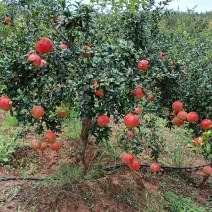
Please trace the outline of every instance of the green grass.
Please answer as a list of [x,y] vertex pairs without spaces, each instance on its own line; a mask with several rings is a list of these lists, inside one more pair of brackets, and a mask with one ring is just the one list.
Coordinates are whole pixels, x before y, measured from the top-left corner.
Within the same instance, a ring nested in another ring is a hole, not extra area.
[[1,126],[0,127],[0,164],[2,165],[8,163],[12,157],[11,157],[18,145],[18,140],[17,142],[16,137],[18,134],[18,129],[16,128],[17,122],[17,120],[13,117],[11,117],[8,113],[4,113],[4,115]]
[[165,194],[165,198],[168,202],[168,205],[166,207],[167,210],[171,212],[211,212],[212,210],[212,209],[198,206],[188,197],[186,198],[181,195],[177,195],[171,192],[166,192]]
[[64,132],[63,134],[63,138],[66,139],[78,139],[80,138],[81,128],[81,122],[79,118],[78,119],[78,115],[77,112],[72,109],[70,109],[68,113],[67,117],[64,122],[63,125]]
[[165,146],[160,156],[159,161],[163,164],[170,166],[179,167],[188,166],[192,162],[195,157],[188,145],[191,144],[191,138],[190,140],[193,131],[189,129],[186,128],[186,126],[178,127],[174,127],[170,130],[169,128],[165,127],[165,120],[158,118],[157,125],[159,130],[159,135],[163,137],[165,140]]
[[[81,176],[83,176],[81,168],[77,166],[73,167],[70,167],[70,164],[66,163],[64,163],[64,165],[63,163],[58,171],[57,171],[51,176],[42,181],[37,182],[37,183],[34,185],[38,187],[41,186],[48,187],[52,187],[59,191],[64,185],[71,185],[71,183],[70,182],[74,180],[80,182],[80,181],[83,177]],[[77,186],[76,182],[75,184],[74,182],[73,186]]]

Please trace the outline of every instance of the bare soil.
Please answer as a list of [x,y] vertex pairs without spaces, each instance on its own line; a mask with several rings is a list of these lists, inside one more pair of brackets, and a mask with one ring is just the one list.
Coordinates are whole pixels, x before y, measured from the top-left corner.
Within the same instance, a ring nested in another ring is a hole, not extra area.
[[[90,177],[84,178],[83,176],[69,181],[59,185],[63,179],[48,181],[30,181],[28,180],[0,181],[0,212],[14,212],[18,211],[25,212],[29,212],[33,211],[40,212],[86,212],[93,211],[100,212],[104,211],[115,212],[127,212],[146,211],[150,208],[154,211],[161,211],[160,205],[166,205],[166,201],[162,196],[167,191],[172,191],[173,193],[189,197],[197,204],[203,206],[212,204],[212,191],[211,176],[207,181],[203,190],[199,190],[198,185],[203,176],[201,170],[191,171],[186,170],[178,172],[176,171],[165,170],[156,174],[152,174],[145,166],[138,171],[130,171],[127,167],[123,167],[110,171],[94,171],[94,164],[98,164],[100,160],[101,152],[97,151],[94,144],[90,141],[86,154],[86,160],[89,165]],[[61,164],[70,164],[70,168],[74,166],[73,162],[75,149],[79,144],[78,140],[68,141],[62,140],[62,148],[59,152],[54,152],[48,149],[42,153],[31,149],[29,147],[21,148],[15,153],[10,168],[0,167],[0,178],[15,177],[28,177],[45,178],[53,175],[56,171],[61,170]],[[113,165],[114,162],[109,158],[101,161],[101,166]],[[198,159],[195,164],[201,165],[205,162]],[[120,158],[115,162],[120,163]]]

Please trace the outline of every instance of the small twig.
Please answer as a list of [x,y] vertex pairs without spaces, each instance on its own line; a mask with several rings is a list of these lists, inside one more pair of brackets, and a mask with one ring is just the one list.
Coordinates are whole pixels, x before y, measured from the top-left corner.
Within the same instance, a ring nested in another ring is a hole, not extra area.
[[36,194],[32,196],[27,203],[28,206],[30,202],[38,195],[39,191],[35,193]]
[[65,37],[54,25],[50,20],[50,23],[54,30],[65,40],[68,45],[70,43],[68,38]]
[[67,64],[65,62],[61,56],[57,53],[55,54],[60,58],[62,62],[65,67],[66,71],[69,72]]

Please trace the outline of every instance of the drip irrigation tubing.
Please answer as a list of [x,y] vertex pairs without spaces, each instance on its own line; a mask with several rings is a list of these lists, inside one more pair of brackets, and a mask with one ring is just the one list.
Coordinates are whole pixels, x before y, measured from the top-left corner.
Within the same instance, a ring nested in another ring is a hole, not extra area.
[[[211,163],[209,164],[205,164],[200,166],[190,167],[173,167],[165,166],[161,166],[159,167],[163,169],[176,170],[181,170],[186,169],[184,170],[191,169],[198,169],[202,168],[206,166],[210,166],[211,164]],[[108,171],[122,167],[129,166],[126,164],[116,164],[114,165],[105,167],[104,170],[107,171]],[[147,164],[143,164],[140,169],[142,169],[144,167],[149,167],[151,166]]]
[[[35,181],[42,181],[47,179],[49,178],[41,178],[27,177],[23,178],[25,177],[10,177],[6,178],[0,178],[0,182],[5,181],[16,181],[20,180]],[[161,166],[159,167],[163,169],[176,170],[181,170],[186,169],[184,170],[190,169],[197,170],[206,166],[211,166],[211,162],[210,164],[205,164],[200,166],[190,167],[173,167],[165,166]],[[125,164],[114,164],[116,165],[107,166],[102,170],[107,171],[109,171],[117,169],[122,167],[126,167],[129,165]],[[151,166],[147,164],[143,164],[140,169],[144,168],[144,167],[146,168]],[[54,178],[54,180],[58,180],[60,179]]]

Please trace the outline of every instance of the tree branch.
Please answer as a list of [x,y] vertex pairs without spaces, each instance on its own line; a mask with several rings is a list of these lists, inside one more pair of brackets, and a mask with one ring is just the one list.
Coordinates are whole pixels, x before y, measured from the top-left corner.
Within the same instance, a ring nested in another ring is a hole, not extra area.
[[[50,23],[54,30],[64,39],[67,44],[70,44],[69,39],[64,36],[54,25],[50,20]],[[57,34],[56,35],[57,37]]]

